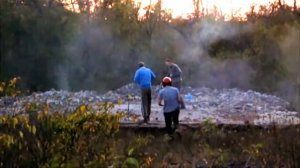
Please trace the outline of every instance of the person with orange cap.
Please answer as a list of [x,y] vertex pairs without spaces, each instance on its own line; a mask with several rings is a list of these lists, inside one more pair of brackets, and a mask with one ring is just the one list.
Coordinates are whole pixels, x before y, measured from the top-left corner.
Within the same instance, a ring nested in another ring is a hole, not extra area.
[[[160,90],[158,96],[158,104],[161,106],[163,106],[164,117],[166,126],[167,133],[170,135],[172,135],[174,131],[178,128],[179,121],[180,105],[182,101],[182,97],[180,96],[179,91],[177,88],[172,86],[172,79],[169,77],[164,77],[162,81],[163,89]],[[173,129],[172,127],[173,124]]]

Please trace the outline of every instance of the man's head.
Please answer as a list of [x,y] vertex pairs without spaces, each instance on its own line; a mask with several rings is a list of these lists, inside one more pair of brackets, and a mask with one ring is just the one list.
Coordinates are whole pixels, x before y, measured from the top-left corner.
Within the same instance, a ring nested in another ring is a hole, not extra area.
[[143,67],[144,66],[144,62],[140,61],[138,64],[138,67]]
[[169,65],[170,67],[173,63],[171,59],[167,58],[166,60],[165,58],[165,65],[169,67]]
[[164,77],[162,81],[162,84],[165,88],[165,86],[171,86],[172,84],[172,79],[169,77]]

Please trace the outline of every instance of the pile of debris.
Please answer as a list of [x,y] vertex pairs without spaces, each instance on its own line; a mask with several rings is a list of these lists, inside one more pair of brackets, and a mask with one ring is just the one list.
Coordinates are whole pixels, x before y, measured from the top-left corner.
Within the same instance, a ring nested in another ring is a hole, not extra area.
[[[185,99],[187,109],[181,111],[180,120],[187,123],[198,123],[204,120],[210,119],[215,122],[224,123],[242,124],[246,121],[255,124],[269,124],[275,122],[281,124],[300,124],[299,113],[291,110],[290,104],[286,101],[278,97],[249,90],[250,91],[242,91],[238,89],[223,89],[219,90],[203,87],[197,88],[187,87],[183,87],[182,94]],[[128,84],[114,91],[110,91],[104,94],[100,94],[94,91],[85,91],[75,92],[51,90],[46,92],[32,94],[32,95],[20,97],[2,97],[0,100],[0,114],[19,114],[25,112],[26,105],[31,103],[48,104],[50,112],[60,111],[58,112],[68,113],[73,111],[80,105],[85,104],[95,110],[99,107],[99,103],[106,102],[112,102],[117,104],[112,111],[113,113],[120,112],[124,112],[128,113],[128,118],[125,118],[123,122],[131,122],[131,116],[142,119],[140,103],[140,88],[135,84]],[[152,122],[162,122],[163,120],[162,108],[158,106],[155,100],[153,100],[151,118]],[[156,99],[158,93],[162,86],[154,86],[152,91],[153,99]]]
[[75,92],[50,90],[50,91],[43,92],[39,93],[33,93],[32,95],[19,97],[4,97],[0,99],[0,114],[15,114],[24,113],[25,111],[26,106],[32,103],[41,104],[39,105],[46,104],[50,107],[50,112],[60,111],[65,113],[74,111],[77,107],[83,104],[91,104],[97,102],[102,102],[105,98],[99,95],[94,91],[83,91]]
[[[290,103],[278,97],[253,91],[252,90],[244,91],[235,88],[231,89],[214,89],[203,87],[197,88],[187,87],[183,87],[181,91],[186,103],[186,109],[181,111],[180,117],[181,123],[198,123],[208,119],[216,123],[233,124],[242,124],[249,123],[258,125],[271,124],[275,123],[280,124],[300,124],[299,113],[292,110]],[[139,116],[142,120],[140,109],[140,101],[136,100],[128,101],[128,104],[119,105],[116,107],[116,111],[128,111],[128,114]],[[163,117],[162,108],[157,105],[155,100],[152,106],[151,119],[158,122],[163,121]],[[134,93],[138,93],[139,89],[132,84],[118,89],[118,93],[127,94],[134,90]],[[161,86],[156,86],[152,89],[153,97],[157,97],[157,94]]]

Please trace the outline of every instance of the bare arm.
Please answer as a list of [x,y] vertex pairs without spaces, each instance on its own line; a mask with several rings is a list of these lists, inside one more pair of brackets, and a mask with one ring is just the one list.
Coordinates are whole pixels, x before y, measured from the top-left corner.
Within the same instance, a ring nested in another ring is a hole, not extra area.
[[163,106],[162,101],[163,101],[162,97],[161,92],[159,92],[158,97],[158,104],[159,106]]
[[183,103],[183,98],[179,93],[178,98],[179,103]]

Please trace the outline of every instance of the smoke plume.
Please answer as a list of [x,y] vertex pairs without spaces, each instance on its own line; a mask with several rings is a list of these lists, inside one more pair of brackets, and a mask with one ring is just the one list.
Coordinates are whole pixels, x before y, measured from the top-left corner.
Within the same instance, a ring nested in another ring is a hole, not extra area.
[[[211,46],[217,42],[222,41],[231,41],[244,34],[252,34],[254,27],[249,23],[242,23],[219,21],[203,19],[201,21],[188,24],[183,28],[173,27],[169,24],[165,24],[161,25],[160,29],[154,30],[151,38],[147,38],[143,32],[139,34],[138,43],[132,46],[128,41],[114,35],[113,31],[106,25],[89,23],[83,26],[74,37],[72,42],[66,46],[67,54],[67,58],[64,63],[58,66],[57,71],[57,82],[61,89],[78,90],[91,90],[106,91],[111,89],[115,89],[127,83],[132,82],[133,75],[136,69],[136,63],[141,60],[145,61],[147,65],[156,73],[157,77],[156,84],[165,75],[166,69],[164,63],[164,59],[168,57],[175,58],[176,63],[183,69],[183,73],[184,85],[203,86],[214,88],[229,88],[252,89],[255,87],[251,81],[257,71],[248,58],[243,56],[243,53],[234,50],[223,53],[226,59],[214,58],[210,52]],[[295,94],[299,96],[299,86],[294,85],[299,82],[299,28],[290,28],[287,35],[282,40],[278,42],[284,58],[284,64],[287,69],[287,78],[280,82],[280,88],[277,93],[285,97],[293,97],[295,100]]]
[[[209,53],[209,50],[212,44],[221,40],[230,40],[233,38],[242,34],[250,32],[252,29],[250,25],[240,25],[228,22],[220,21],[201,20],[203,21],[196,23],[192,25],[189,37],[186,41],[185,45],[180,56],[180,60],[186,64],[188,68],[191,67],[187,65],[193,64],[193,69],[188,69],[187,71],[193,74],[193,84],[196,85],[211,87],[216,88],[230,88],[235,87],[247,89],[252,88],[250,82],[251,78],[255,72],[255,71],[249,64],[248,60],[244,59],[240,56],[241,59],[236,59],[220,60],[212,58]],[[239,54],[233,51],[228,54]]]

